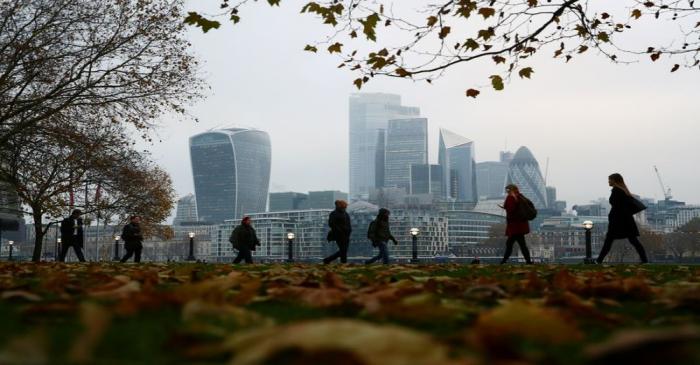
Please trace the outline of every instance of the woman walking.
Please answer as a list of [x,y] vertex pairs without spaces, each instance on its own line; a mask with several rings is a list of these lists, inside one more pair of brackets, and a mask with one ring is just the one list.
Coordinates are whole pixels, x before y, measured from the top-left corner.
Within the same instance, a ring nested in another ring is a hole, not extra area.
[[608,229],[603,246],[596,261],[598,264],[602,263],[612,246],[613,241],[617,239],[626,239],[630,242],[637,252],[642,263],[647,263],[648,261],[645,251],[638,238],[640,234],[633,216],[633,197],[626,185],[622,176],[618,173],[614,173],[608,177],[608,182],[612,189],[609,201],[611,208],[609,215],[609,220]]
[[388,247],[388,241],[391,240],[396,246],[398,243],[390,231],[389,222],[390,211],[381,207],[376,218],[370,225],[368,231],[368,237],[372,242],[373,246],[379,248],[379,254],[365,262],[367,264],[371,264],[381,259],[383,264],[389,264],[390,259]]
[[521,213],[520,204],[525,204],[524,197],[520,192],[516,185],[510,184],[506,187],[507,197],[502,208],[506,210],[506,223],[507,221],[506,234],[507,238],[506,243],[506,249],[501,264],[505,264],[512,253],[514,243],[517,242],[524,257],[527,264],[532,264],[529,250],[526,244],[525,235],[530,233],[529,223],[526,217]]

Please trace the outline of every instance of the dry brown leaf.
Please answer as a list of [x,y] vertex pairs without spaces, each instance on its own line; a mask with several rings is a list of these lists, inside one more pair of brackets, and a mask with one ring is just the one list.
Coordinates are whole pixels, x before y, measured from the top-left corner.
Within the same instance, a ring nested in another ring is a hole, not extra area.
[[74,341],[72,346],[68,354],[68,358],[71,362],[80,364],[87,363],[93,360],[93,353],[99,344],[104,334],[110,326],[111,320],[111,315],[109,311],[99,305],[85,301],[80,308],[80,320],[84,330]]
[[37,302],[42,300],[41,296],[27,291],[16,290],[16,291],[4,291],[0,297],[4,300],[15,299],[20,299],[33,302]]
[[[231,365],[254,365],[270,363],[274,359],[281,359],[282,355],[287,363],[309,364],[318,363],[324,358],[328,364],[331,359],[336,364],[381,365],[442,365],[459,363],[449,359],[447,348],[425,335],[415,331],[395,326],[382,326],[355,320],[343,319],[327,319],[310,322],[305,322],[242,333],[231,337],[226,344],[236,351]],[[467,364],[463,361],[458,364]]]

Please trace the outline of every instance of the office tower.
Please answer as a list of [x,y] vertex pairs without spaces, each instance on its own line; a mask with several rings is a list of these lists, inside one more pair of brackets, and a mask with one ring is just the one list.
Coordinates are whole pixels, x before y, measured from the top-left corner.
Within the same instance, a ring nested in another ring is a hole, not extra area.
[[421,194],[431,194],[436,199],[440,199],[444,197],[444,185],[442,168],[440,165],[428,164],[413,164],[410,171],[411,181],[410,194],[414,195]]
[[368,199],[370,193],[373,189],[383,186],[383,179],[378,175],[378,171],[384,171],[381,166],[383,154],[377,153],[383,139],[380,134],[387,129],[389,120],[395,119],[415,117],[419,116],[419,108],[402,106],[400,95],[377,93],[360,93],[351,95],[349,99],[349,177],[350,199]]
[[481,162],[476,164],[477,187],[477,191],[479,199],[493,199],[505,197],[505,189],[509,168],[509,163],[500,161],[488,161],[486,162]]
[[271,164],[271,148],[269,136],[266,132],[256,130],[239,128],[213,130],[190,137],[190,153],[196,197],[197,215],[200,221],[219,223],[229,219],[237,219],[248,213],[265,212],[267,203]]
[[389,121],[386,136],[384,187],[395,187],[404,189],[407,193],[410,191],[411,177],[411,165],[418,164],[427,164],[428,160],[428,146],[427,119],[423,118],[413,118],[411,119],[398,119]]
[[462,202],[473,202],[477,201],[476,165],[474,158],[474,143],[470,140],[445,129],[440,129],[439,154],[438,159],[443,171],[443,180],[445,184],[445,197]]
[[343,192],[337,191],[310,191],[307,200],[302,204],[303,209],[335,209],[335,200],[348,200],[348,194]]
[[548,205],[548,208],[554,208],[554,204],[557,200],[557,191],[555,187],[547,186],[546,187],[546,197]]
[[199,221],[197,220],[197,212],[195,196],[192,194],[188,194],[178,200],[177,205],[176,211],[176,215],[173,221],[173,225],[181,225]]
[[523,146],[518,149],[510,163],[509,168],[508,183],[517,185],[522,193],[533,202],[537,209],[543,209],[548,207],[547,200],[547,194],[545,184],[537,161],[532,153],[528,148]]
[[275,193],[269,193],[269,212],[287,211],[303,209],[308,198],[308,194],[293,192],[279,192]]

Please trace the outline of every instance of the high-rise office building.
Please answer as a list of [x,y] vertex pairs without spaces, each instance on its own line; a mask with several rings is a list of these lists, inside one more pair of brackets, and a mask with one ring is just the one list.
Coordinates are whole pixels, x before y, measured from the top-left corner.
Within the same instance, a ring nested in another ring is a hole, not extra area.
[[307,198],[305,202],[301,205],[302,209],[335,209],[335,200],[348,200],[348,194],[340,191],[310,191]]
[[432,195],[434,199],[440,199],[444,197],[444,185],[442,168],[440,165],[428,164],[413,164],[410,169],[411,183],[409,193],[413,195],[426,194]]
[[278,192],[274,193],[269,193],[269,211],[272,212],[286,211],[303,209],[307,199],[308,199],[308,195],[303,193],[291,192]]
[[248,213],[265,212],[267,203],[271,164],[271,148],[269,136],[266,132],[256,130],[239,128],[231,128],[206,132],[191,137],[189,142],[198,217],[200,221],[218,223],[230,219],[237,219]]
[[379,168],[382,162],[383,154],[379,154],[377,150],[381,147],[382,138],[380,134],[387,129],[389,120],[395,119],[415,117],[419,116],[419,108],[402,106],[400,95],[377,93],[360,93],[351,95],[349,101],[349,178],[350,198],[354,200],[361,199],[368,199],[370,192],[374,189],[383,186],[383,181],[377,172],[385,170]]
[[505,196],[505,189],[509,168],[509,164],[504,162],[496,161],[488,161],[486,162],[481,162],[476,164],[477,188],[478,196],[480,200],[501,198]]
[[547,193],[544,180],[540,170],[539,164],[532,153],[528,148],[523,146],[518,149],[510,163],[509,168],[508,183],[517,185],[522,193],[532,201],[537,209],[544,209],[548,207],[547,200]]
[[427,164],[428,160],[428,142],[427,119],[423,118],[413,118],[411,119],[398,119],[389,121],[386,135],[384,187],[392,187],[403,188],[406,192],[410,192],[411,178],[411,166],[415,164]]
[[178,200],[177,204],[176,215],[173,221],[173,225],[176,226],[190,223],[198,221],[197,217],[197,213],[196,200],[194,194],[188,194]]
[[442,167],[446,198],[450,198],[462,202],[473,202],[477,201],[476,167],[473,141],[445,129],[440,129],[439,152],[438,160]]

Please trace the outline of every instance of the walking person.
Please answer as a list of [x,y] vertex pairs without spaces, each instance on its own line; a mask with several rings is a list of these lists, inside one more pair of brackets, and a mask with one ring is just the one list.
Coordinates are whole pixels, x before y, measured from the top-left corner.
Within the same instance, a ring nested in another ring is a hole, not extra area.
[[611,208],[609,215],[609,220],[608,229],[603,246],[596,261],[598,264],[602,263],[612,246],[614,240],[619,239],[627,239],[637,252],[642,263],[647,263],[648,261],[645,250],[638,238],[640,234],[633,215],[644,209],[635,209],[635,199],[627,187],[622,176],[618,173],[614,173],[608,177],[608,182],[612,189],[609,201]]
[[142,243],[143,239],[140,224],[141,220],[140,216],[135,215],[130,217],[130,222],[124,226],[121,236],[125,243],[124,246],[126,253],[120,261],[123,263],[129,260],[134,255],[134,262],[139,263],[141,260],[141,255],[143,247]]
[[59,262],[64,262],[69,248],[73,247],[74,251],[80,262],[85,262],[85,260],[82,249],[84,244],[83,221],[81,217],[83,211],[76,209],[72,211],[71,215],[63,220],[60,225],[61,239],[61,251],[59,257]]
[[526,207],[531,203],[520,193],[519,189],[516,185],[510,184],[506,187],[507,196],[502,208],[506,210],[506,234],[507,238],[506,243],[506,249],[501,264],[505,264],[512,254],[514,242],[517,242],[524,257],[527,264],[532,264],[529,250],[526,244],[525,235],[530,233],[528,218],[524,213],[525,209],[534,209],[534,207]]
[[335,210],[329,214],[328,224],[330,228],[327,239],[329,241],[335,241],[338,246],[339,250],[333,254],[323,259],[323,264],[328,264],[339,258],[342,264],[347,262],[347,255],[352,228],[350,218],[346,210],[348,203],[343,200],[335,200]]
[[244,260],[246,264],[253,264],[252,255],[252,251],[256,251],[256,246],[260,246],[260,243],[255,230],[252,226],[250,217],[247,216],[242,219],[241,224],[236,227],[232,232],[229,241],[233,244],[233,248],[239,252],[232,263],[237,264]]
[[379,252],[378,255],[366,261],[365,264],[371,264],[381,259],[383,264],[389,264],[390,258],[388,246],[388,241],[391,240],[396,246],[398,243],[390,231],[389,223],[390,211],[381,207],[375,220],[371,222],[368,231],[368,237],[372,242],[373,246],[379,248]]

